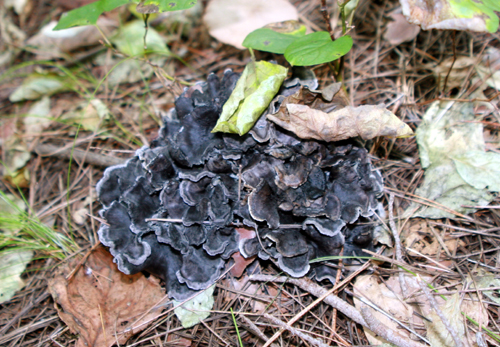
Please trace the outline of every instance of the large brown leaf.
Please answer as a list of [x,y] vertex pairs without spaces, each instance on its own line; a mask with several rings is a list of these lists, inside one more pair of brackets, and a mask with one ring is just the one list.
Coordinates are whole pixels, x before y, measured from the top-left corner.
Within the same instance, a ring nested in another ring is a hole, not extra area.
[[304,105],[289,103],[287,104],[283,103],[278,112],[274,115],[270,114],[266,117],[272,121],[284,128],[295,133],[299,137],[305,139],[313,139],[325,141],[338,141],[358,136],[366,140],[379,136],[404,137],[413,135],[412,130],[403,122],[392,113],[382,106],[374,106],[370,105],[355,107],[348,106],[341,109],[327,113]]
[[65,280],[67,276],[78,264],[78,260],[63,266],[55,276],[49,280],[49,291],[54,299],[56,308],[60,317],[73,332],[80,335],[75,347],[108,347],[117,343],[122,344],[132,335],[147,328],[147,322],[152,320],[161,313],[162,309],[148,310],[166,296],[159,284],[159,280],[153,277],[146,278],[143,274],[127,275],[121,273],[113,262],[113,258],[105,248],[99,246],[88,258],[69,281]]

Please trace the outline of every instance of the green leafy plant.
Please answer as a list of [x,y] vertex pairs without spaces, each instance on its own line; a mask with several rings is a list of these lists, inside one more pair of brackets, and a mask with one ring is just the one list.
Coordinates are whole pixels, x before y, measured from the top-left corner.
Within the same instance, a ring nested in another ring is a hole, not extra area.
[[197,2],[197,0],[100,0],[73,10],[62,16],[54,30],[59,30],[66,29],[71,27],[89,25],[95,25],[99,17],[102,13],[110,11],[127,4],[137,3],[137,12],[145,14],[146,16],[152,13],[183,10],[193,7]]
[[[343,35],[335,40],[330,27],[330,33],[326,31],[322,31],[311,33],[306,35],[305,30],[305,26],[289,22],[277,23],[256,30],[250,33],[244,40],[243,45],[248,48],[284,55],[286,59],[291,65],[298,66],[308,66],[332,62],[342,57],[349,52],[353,44],[352,38],[346,34],[346,6],[351,0],[343,2],[339,2],[342,23]],[[326,13],[325,8],[325,19],[329,26],[329,17]],[[336,69],[339,74],[342,64],[341,63]]]

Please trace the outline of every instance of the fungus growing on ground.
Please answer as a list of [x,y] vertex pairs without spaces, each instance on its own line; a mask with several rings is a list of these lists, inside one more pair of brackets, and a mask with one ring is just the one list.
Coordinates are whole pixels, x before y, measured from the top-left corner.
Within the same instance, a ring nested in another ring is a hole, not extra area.
[[[207,81],[188,88],[175,102],[175,110],[165,119],[158,138],[148,147],[143,147],[124,164],[108,168],[96,188],[103,207],[101,215],[106,222],[99,230],[99,239],[109,248],[120,270],[128,274],[146,271],[163,279],[169,296],[178,301],[184,301],[196,292],[211,286],[223,272],[233,253],[239,252],[246,258],[254,256],[274,262],[282,270],[295,278],[308,274],[320,280],[335,280],[335,269],[321,264],[310,264],[310,260],[321,257],[338,255],[343,246],[345,255],[359,254],[362,248],[370,248],[372,243],[372,227],[366,224],[356,225],[356,221],[373,215],[383,188],[381,174],[373,168],[365,150],[351,145],[341,145],[301,139],[261,117],[250,132],[243,136],[211,132],[226,101],[238,80],[238,74],[226,70],[222,80],[212,74]],[[243,226],[256,230],[253,238],[241,239],[234,227]]]

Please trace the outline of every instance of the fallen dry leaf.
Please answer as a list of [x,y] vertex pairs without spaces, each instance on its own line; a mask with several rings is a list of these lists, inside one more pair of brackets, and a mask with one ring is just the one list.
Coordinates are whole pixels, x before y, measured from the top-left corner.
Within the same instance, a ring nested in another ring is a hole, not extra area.
[[400,13],[394,13],[389,16],[394,20],[387,24],[386,30],[384,34],[384,38],[393,45],[399,45],[400,43],[413,40],[420,32],[420,27],[417,25],[409,23],[405,17]]
[[[454,344],[435,344],[447,334],[447,330],[443,328],[440,318],[435,313],[428,300],[422,292],[415,276],[404,274],[407,289],[403,295],[398,277],[398,275],[393,275],[381,283],[377,275],[363,275],[357,277],[354,287],[354,291],[357,295],[366,298],[383,310],[402,322],[412,322],[417,332],[423,336],[427,333],[427,337],[431,339],[432,346],[450,346]],[[462,287],[462,283],[456,282],[447,284],[450,290],[439,290],[440,293],[444,293],[447,300],[437,295],[435,297],[438,307],[445,311],[449,320],[453,320],[453,324],[460,324],[464,327],[464,318],[461,312],[473,317],[484,326],[488,326],[488,318],[486,310],[478,310],[478,303],[476,294],[472,295],[475,300],[472,305],[465,300],[457,301],[456,295],[445,295],[456,291],[451,288],[452,283],[458,288]],[[398,324],[381,313],[370,308],[371,312],[375,318],[388,327],[398,331],[403,336],[410,337],[410,333],[406,330],[400,328]],[[367,329],[364,330],[371,345],[379,345],[385,341]],[[366,304],[354,297],[355,305],[358,309]],[[466,336],[463,329],[457,332],[461,340],[465,342]],[[414,311],[425,317],[434,319],[430,323],[416,315]],[[432,283],[432,277],[420,277],[425,283]],[[425,322],[426,329],[422,329]],[[434,334],[432,338],[428,334]]]
[[304,105],[294,104],[286,104],[286,112],[279,112],[273,115],[269,114],[267,118],[284,128],[295,133],[299,137],[305,139],[315,139],[330,142],[344,140],[353,137],[359,136],[365,140],[368,140],[378,136],[405,137],[413,134],[412,130],[403,122],[392,113],[382,106],[376,106],[370,105],[355,107],[348,106],[336,111],[328,113],[318,110],[316,110]]
[[[417,219],[412,221],[409,228],[405,228],[401,235],[401,237],[404,246],[423,254],[432,256],[437,255],[440,250],[442,251],[442,246],[436,237],[428,227],[426,220],[422,219]],[[465,242],[458,238],[448,238],[444,235],[442,235],[443,242],[449,252],[453,254],[456,249],[461,246],[466,246]],[[411,253],[412,256],[418,256],[417,254]]]
[[444,87],[444,81],[448,75],[447,86],[448,90],[455,88],[461,88],[465,82],[470,80],[470,84],[475,85],[482,82],[482,83],[474,94],[474,97],[485,99],[483,92],[487,87],[495,88],[500,91],[500,49],[493,47],[488,47],[481,58],[461,56],[453,63],[453,57],[448,58],[438,65],[428,65],[432,70],[435,77],[438,81],[440,90]]
[[298,20],[298,10],[287,0],[275,0],[271,1],[267,0],[213,0],[209,2],[203,19],[209,30],[210,34],[221,42],[232,45],[240,49],[245,49],[242,45],[245,38],[249,33],[270,23],[281,22],[289,20]]
[[[496,32],[498,28],[498,19],[493,10],[494,1],[477,0],[400,0],[402,7],[402,11],[410,23],[419,24],[424,30],[437,29],[462,30],[481,32]],[[498,10],[498,4],[495,9]]]
[[108,347],[117,343],[122,344],[132,335],[147,328],[147,322],[152,320],[160,314],[162,309],[147,311],[165,297],[164,291],[159,284],[159,280],[152,276],[147,278],[141,273],[133,275],[125,275],[118,270],[110,253],[103,247],[97,247],[69,281],[65,280],[67,276],[78,264],[78,259],[62,267],[56,275],[48,281],[49,290],[55,302],[55,306],[61,319],[66,323],[72,332],[80,335],[75,347]]

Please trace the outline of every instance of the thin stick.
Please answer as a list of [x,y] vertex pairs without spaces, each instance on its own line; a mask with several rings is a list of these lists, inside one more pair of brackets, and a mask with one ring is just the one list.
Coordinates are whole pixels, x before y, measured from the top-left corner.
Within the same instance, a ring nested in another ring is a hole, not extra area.
[[[355,322],[365,327],[370,328],[359,311],[354,307],[338,297],[333,295],[324,295],[330,291],[328,291],[314,282],[310,279],[306,278],[295,279],[282,276],[278,277],[267,275],[251,275],[250,280],[265,282],[287,282],[298,286],[313,295],[319,297],[324,297],[324,302],[335,308],[351,319]],[[381,331],[379,336],[399,347],[405,347],[409,346],[414,347],[424,347],[425,345],[412,341],[401,335],[396,331],[389,328],[385,327],[384,331]],[[397,344],[402,340],[407,341],[406,345]],[[287,323],[291,325],[291,321]]]
[[[389,224],[395,241],[396,251],[396,258],[399,262],[403,262],[402,249],[400,236],[394,220],[394,214],[393,210],[394,200],[394,193],[391,192],[389,198],[389,204],[388,208],[389,218]],[[399,280],[402,291],[402,293],[408,293],[407,287],[403,272],[399,272],[398,275]],[[403,294],[403,298],[405,298],[406,294]]]
[[66,160],[70,160],[72,157],[76,162],[81,162],[100,167],[107,167],[109,166],[122,164],[126,161],[120,158],[104,155],[99,154],[78,149],[74,149],[61,147],[49,144],[39,144],[32,150],[37,154],[41,156],[51,156]]
[[455,43],[456,30],[453,30],[452,35],[452,44],[453,56],[453,60],[449,70],[445,78],[445,79],[442,91],[443,95],[446,90],[447,85],[449,76],[450,76],[451,72],[456,61],[456,41]]
[[262,315],[274,324],[280,326],[282,330],[283,329],[287,330],[294,335],[306,341],[315,346],[320,347],[328,347],[330,346],[317,339],[312,337],[299,331],[299,330],[292,327],[288,324],[274,317],[267,313],[266,313]]
[[[238,312],[240,319],[245,322],[248,326],[249,330],[261,339],[267,342],[269,339],[253,322],[244,315]],[[277,347],[277,345],[275,344],[271,344],[272,347]]]
[[[370,262],[366,262],[362,267],[342,281],[341,283],[336,283],[336,285],[331,289],[322,293],[315,301],[310,304],[300,312],[293,317],[287,324],[292,324],[299,320],[303,316],[319,303],[321,302],[328,296],[337,297],[330,295],[337,291],[346,284],[350,282],[352,278],[353,278],[359,273],[365,269],[369,266]],[[280,330],[274,334],[270,339],[263,347],[267,347],[273,342],[281,335],[284,330]],[[294,279],[290,279],[290,282],[293,283]],[[251,280],[255,277],[251,276]],[[311,292],[307,290],[307,288],[306,291]]]
[[[383,326],[371,313],[368,307],[365,306],[361,308],[361,313],[368,325],[368,328],[377,335],[382,336],[385,334],[387,327]],[[400,347],[410,347],[423,346],[423,345],[414,341],[407,339],[401,339],[401,336],[394,336],[391,342],[395,344]]]
[[335,39],[334,32],[332,28],[330,20],[330,16],[327,9],[326,0],[321,0],[321,5],[320,12],[322,13],[324,20],[326,23],[328,31],[333,42]]

